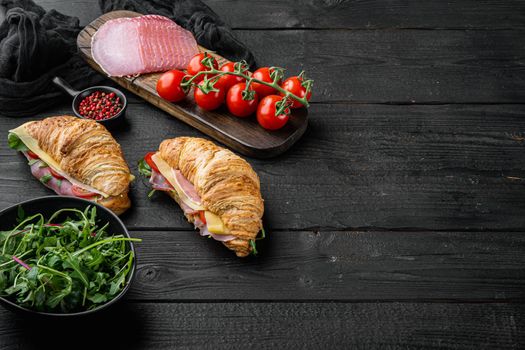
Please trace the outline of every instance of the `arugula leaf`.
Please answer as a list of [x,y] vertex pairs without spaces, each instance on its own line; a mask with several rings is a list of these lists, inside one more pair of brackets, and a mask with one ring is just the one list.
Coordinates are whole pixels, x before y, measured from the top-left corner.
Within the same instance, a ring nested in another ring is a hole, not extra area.
[[264,228],[262,227],[261,226],[261,230],[260,233],[262,234],[259,238],[259,235],[257,235],[256,240],[261,240],[266,238],[266,233]]
[[260,232],[261,236],[259,236],[259,233],[256,237],[255,240],[251,240],[249,241],[251,248],[251,253],[254,255],[258,255],[258,253],[256,245],[256,241],[261,240],[266,238],[266,233],[264,228],[262,226]]
[[103,294],[98,293],[92,296],[86,298],[96,304],[98,304],[106,302],[108,300],[107,296]]
[[[114,298],[126,286],[135,256],[128,248],[128,241],[141,241],[118,235],[110,235],[106,232],[109,223],[98,223],[95,207],[89,207],[82,211],[75,209],[63,209],[55,213],[47,220],[40,214],[26,217],[22,209],[18,212],[19,222],[11,231],[0,231],[0,296],[5,297],[24,307],[41,311],[66,313],[92,309]],[[12,259],[13,255],[32,268],[27,270]]]
[[43,309],[45,302],[46,297],[45,288],[42,286],[35,290],[33,300],[34,298],[35,307],[38,311],[39,310]]
[[121,274],[117,280],[111,282],[110,285],[109,295],[116,295],[119,291],[125,282],[126,276],[125,274]]
[[46,300],[45,306],[52,310],[56,308],[61,301],[66,297],[68,293],[64,290],[61,290],[55,293],[50,293],[50,298],[49,296]]
[[9,147],[15,150],[20,151],[27,151],[29,150],[27,147],[17,135],[13,133],[9,133],[8,136],[8,143]]
[[151,177],[152,173],[152,169],[151,168],[146,162],[144,159],[141,159],[138,163],[138,169],[140,174],[146,177]]
[[6,286],[8,282],[7,272],[5,271],[0,271],[0,290],[2,290],[6,289]]
[[48,174],[45,175],[44,175],[39,179],[43,184],[47,184],[47,182],[48,182],[52,179],[52,175]]
[[20,204],[17,209],[17,223],[19,223],[23,221],[26,216],[25,217],[25,212],[22,206]]
[[82,271],[78,258],[73,257],[68,251],[67,254],[67,258],[64,262],[64,267],[68,266],[72,268],[76,273],[80,279],[83,284],[87,287],[89,284],[89,282],[87,278]]
[[104,260],[104,256],[101,254],[99,250],[95,249],[94,248],[86,258],[86,263],[85,261],[86,266],[90,267],[91,268],[96,268],[96,266],[101,264]]
[[250,240],[250,245],[252,249],[252,251],[251,251],[253,255],[257,255],[258,253],[258,252],[256,248],[256,242],[254,240]]

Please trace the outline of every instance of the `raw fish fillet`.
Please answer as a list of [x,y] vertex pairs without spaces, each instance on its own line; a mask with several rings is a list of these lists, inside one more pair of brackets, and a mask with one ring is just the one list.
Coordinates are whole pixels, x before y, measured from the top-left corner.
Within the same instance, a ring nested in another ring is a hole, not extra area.
[[184,29],[168,18],[156,15],[146,15],[132,18],[120,18],[108,21],[100,27],[92,38],[91,52],[94,59],[109,76],[123,76],[185,68],[193,56],[199,52],[196,40],[190,32]]

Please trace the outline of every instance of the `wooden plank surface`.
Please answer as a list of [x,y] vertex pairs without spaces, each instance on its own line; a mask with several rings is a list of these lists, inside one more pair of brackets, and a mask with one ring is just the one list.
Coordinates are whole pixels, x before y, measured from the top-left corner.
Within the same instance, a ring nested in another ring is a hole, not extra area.
[[[525,41],[521,40],[524,35],[523,30],[514,30],[520,26],[511,26],[505,30],[490,31],[484,30],[448,30],[444,31],[412,30],[292,30],[280,31],[264,29],[258,30],[236,30],[234,34],[252,49],[260,65],[276,65],[289,68],[291,74],[303,69],[316,81],[312,101],[323,102],[350,101],[359,103],[521,103],[525,96],[525,71],[521,59],[525,53]],[[490,7],[472,6],[471,2],[460,2],[465,7],[479,11],[489,11]],[[504,12],[509,4],[496,6],[495,1],[492,6]],[[525,16],[518,6],[512,13],[520,17]],[[452,12],[453,8],[442,6],[436,1],[433,7],[446,8]],[[439,20],[443,17],[433,15],[425,17]],[[502,23],[492,19],[491,23]],[[252,11],[252,7],[238,6],[248,8]],[[344,80],[336,78],[343,76]]]
[[436,31],[404,30],[380,31],[316,30],[291,30],[285,31],[263,30],[240,30],[235,33],[243,41],[250,44],[260,66],[273,65],[288,68],[288,75],[298,74],[303,69],[314,82],[312,101],[326,103],[335,102],[395,104],[494,103],[522,103],[525,99],[525,68],[521,60],[525,53],[525,41],[521,40],[525,31],[513,30],[489,31],[464,31],[458,30]]
[[[325,229],[368,228],[442,230],[522,230],[525,226],[525,186],[524,119],[522,105],[460,105],[428,106],[336,105],[316,104],[311,109],[311,126],[304,139],[284,155],[274,160],[249,160],[261,178],[262,193],[265,200],[265,223],[268,229]],[[122,217],[129,228],[151,228],[186,229],[190,227],[173,201],[161,193],[148,200],[149,183],[138,175],[136,163],[146,152],[156,149],[163,139],[183,135],[202,136],[199,132],[146,104],[130,105],[126,124],[114,133],[137,179],[132,185],[133,209]],[[52,193],[29,174],[26,162],[3,142],[0,146],[0,160],[3,165],[0,180],[6,190],[0,198],[0,205],[4,207],[32,197]],[[4,119],[3,130],[11,129],[31,118],[21,119]],[[66,107],[46,115],[67,113],[70,107]]]
[[262,1],[251,1],[250,6],[246,6],[246,2],[241,0],[205,0],[205,2],[227,21],[234,28],[293,28],[297,27],[318,28],[370,29],[385,28],[462,28],[467,29],[478,28],[489,29],[512,28],[524,28],[525,20],[525,4],[518,0],[505,1],[491,0],[460,0],[450,1],[445,4],[438,0],[394,0],[384,1],[378,0],[366,1],[354,0],[338,1],[284,0]]
[[524,31],[515,30],[489,31],[473,31],[451,30],[443,31],[397,30],[357,31],[347,30],[296,30],[278,31],[270,30],[246,31],[235,31],[239,38],[250,45],[260,65],[276,65],[290,69],[289,74],[295,74],[303,69],[314,81],[312,101],[325,102],[350,101],[354,103],[478,103],[511,102],[522,103],[525,98],[525,68],[522,61],[525,51]]
[[195,231],[139,231],[130,232],[133,237],[143,238],[143,242],[136,245],[138,260],[136,278],[128,295],[128,299],[172,302],[204,300],[253,301],[319,300],[358,301],[372,300],[377,301],[406,300],[414,301],[441,300],[468,301],[503,301],[522,300],[525,296],[525,256],[525,234],[521,232],[358,232],[331,232],[275,231],[269,233],[266,240],[258,242],[259,256],[246,259],[232,259],[232,254],[219,243],[199,236]]
[[[256,29],[277,28],[341,28],[350,29],[415,28],[448,29],[452,28],[475,29],[504,29],[525,28],[525,4],[519,0],[458,0],[447,2],[445,6],[441,0],[424,1],[416,0],[391,0],[387,2],[379,0],[364,1],[358,0],[334,1],[282,0],[250,1],[249,6],[243,0],[203,0],[233,28],[251,28]],[[100,10],[95,0],[41,0],[37,2],[47,9],[57,9],[66,14],[80,17],[81,24],[85,25],[100,15]]]
[[278,31],[267,30],[253,31],[236,31],[237,37],[250,44],[260,66],[273,65],[288,68],[288,75],[298,74],[303,69],[314,80],[313,102],[337,102],[403,104],[483,103],[522,103],[525,98],[525,68],[521,62],[525,52],[525,41],[521,40],[525,32],[516,30],[488,31],[421,31],[415,30],[393,31],[345,31],[300,30]]
[[172,349],[176,348],[251,349],[337,349],[341,348],[364,349],[517,349],[525,347],[524,330],[524,306],[504,304],[380,303],[343,304],[339,303],[202,303],[167,304],[163,303],[134,303],[120,305],[105,315],[92,319],[82,319],[75,322],[51,323],[31,322],[12,317],[5,310],[0,310],[0,346],[3,350],[34,349],[71,349],[73,343],[84,349]]
[[[260,257],[238,260],[219,244],[199,237],[187,224],[173,201],[159,194],[151,201],[146,199],[147,185],[140,177],[132,186],[133,209],[122,218],[135,236],[140,236],[138,277],[126,300],[111,312],[92,319],[63,324],[27,322],[0,308],[0,349],[69,348],[79,340],[78,329],[110,329],[127,337],[109,337],[103,344],[109,348],[143,349],[200,348],[381,348],[516,349],[525,348],[524,291],[525,173],[524,76],[522,60],[524,53],[524,1],[460,0],[451,2],[406,0],[378,1],[272,1],[205,0],[236,29],[234,33],[254,50],[260,64],[304,68],[316,81],[310,126],[304,138],[285,155],[270,161],[249,160],[261,177],[269,239],[262,242]],[[135,173],[137,159],[167,137],[202,134],[133,97],[127,123],[114,133]],[[0,142],[0,208],[28,198],[51,193],[31,177],[23,160]],[[43,0],[43,6],[79,16],[84,25],[100,14],[95,0]],[[1,132],[30,119],[2,119]],[[82,345],[87,348],[101,347],[99,337],[82,338]],[[65,104],[38,117],[65,112],[70,108]],[[62,337],[49,336],[60,329]]]

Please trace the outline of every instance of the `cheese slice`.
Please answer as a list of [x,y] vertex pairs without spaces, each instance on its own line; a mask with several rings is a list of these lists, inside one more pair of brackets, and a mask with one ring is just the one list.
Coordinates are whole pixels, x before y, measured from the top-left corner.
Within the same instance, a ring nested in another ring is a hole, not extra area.
[[216,234],[219,234],[226,235],[230,233],[228,229],[226,228],[224,224],[220,217],[209,211],[205,211],[204,215],[205,215],[206,222],[207,226],[209,232]]
[[212,233],[226,235],[230,233],[230,232],[224,224],[220,217],[207,210],[200,204],[191,199],[184,191],[177,180],[172,167],[163,160],[158,152],[152,156],[152,159],[159,171],[174,188],[180,200],[189,207],[197,211],[204,211],[205,218],[208,231]]
[[73,184],[83,189],[100,195],[106,198],[110,196],[109,195],[94,188],[78,181],[73,178],[66,173],[61,169],[59,164],[50,156],[39,147],[38,141],[31,136],[27,131],[23,125],[15,129],[8,131],[18,136],[22,142],[26,145],[26,147],[34,153],[43,161],[49,166],[56,172],[65,178]]
[[151,157],[153,161],[159,170],[159,171],[175,189],[181,201],[189,207],[196,211],[205,210],[205,208],[201,204],[197,203],[188,196],[187,195],[180,186],[175,177],[171,166],[164,161],[160,156],[158,152]]

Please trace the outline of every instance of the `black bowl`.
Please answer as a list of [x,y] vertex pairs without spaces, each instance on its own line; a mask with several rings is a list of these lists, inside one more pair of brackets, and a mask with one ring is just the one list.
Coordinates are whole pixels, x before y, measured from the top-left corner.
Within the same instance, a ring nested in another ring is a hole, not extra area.
[[[83,210],[88,206],[97,206],[97,219],[103,223],[109,222],[107,233],[112,234],[121,234],[128,238],[131,238],[125,226],[119,218],[112,212],[108,209],[98,204],[82,199],[74,197],[50,196],[45,196],[22,202],[0,211],[0,231],[10,230],[17,225],[18,208],[20,205],[28,216],[40,213],[47,219],[58,210],[66,208],[71,208]],[[125,295],[129,288],[134,277],[136,266],[136,259],[135,250],[132,242],[129,242],[129,248],[135,256],[132,267],[125,286],[122,291],[111,300],[95,309],[72,313],[60,313],[40,312],[23,307],[5,298],[0,297],[0,304],[3,304],[6,308],[18,313],[30,316],[42,316],[61,317],[84,316],[92,314],[106,309],[113,305]]]
[[78,91],[74,89],[65,81],[59,77],[55,77],[52,82],[67,94],[73,97],[72,106],[73,113],[78,117],[84,119],[93,120],[93,119],[82,116],[79,112],[79,106],[82,100],[93,92],[98,91],[109,93],[113,92],[117,96],[119,97],[122,103],[122,109],[117,114],[110,118],[102,120],[95,120],[97,122],[107,127],[113,127],[123,121],[127,107],[127,99],[123,92],[112,87],[106,86],[95,86],[87,88],[81,91]]
[[76,116],[80,118],[87,119],[91,119],[82,116],[79,112],[79,106],[82,100],[93,92],[98,91],[109,93],[113,92],[119,97],[122,102],[122,109],[117,114],[110,118],[96,121],[108,127],[111,127],[121,122],[125,114],[127,107],[127,100],[124,94],[120,90],[107,86],[95,86],[83,90],[75,96],[72,102],[72,109]]

